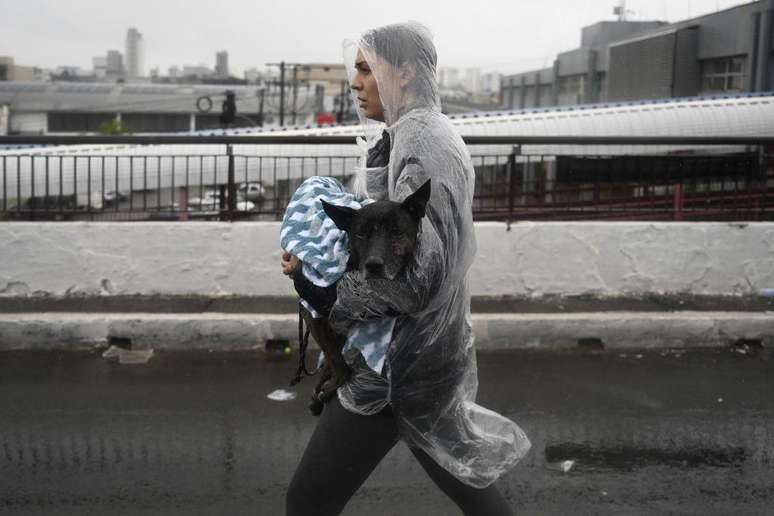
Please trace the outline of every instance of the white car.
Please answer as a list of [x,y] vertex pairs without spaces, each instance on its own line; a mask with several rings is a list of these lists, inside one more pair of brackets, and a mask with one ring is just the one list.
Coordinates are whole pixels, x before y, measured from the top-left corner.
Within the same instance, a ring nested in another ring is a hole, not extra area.
[[[188,210],[200,210],[211,211],[219,209],[219,196],[217,192],[213,191],[206,191],[203,198],[195,197],[188,200]],[[255,209],[255,203],[248,201],[238,201],[235,208],[239,211],[251,211]]]
[[111,191],[105,192],[104,196],[104,200],[106,204],[110,205],[116,202],[124,201],[128,200],[129,196],[129,191]]
[[255,201],[263,199],[265,197],[266,191],[260,182],[250,182],[244,183],[244,182],[239,184],[237,191],[238,197],[251,201]]
[[205,191],[203,197],[195,197],[188,199],[188,208],[196,210],[217,210],[219,206],[219,197],[216,191]]

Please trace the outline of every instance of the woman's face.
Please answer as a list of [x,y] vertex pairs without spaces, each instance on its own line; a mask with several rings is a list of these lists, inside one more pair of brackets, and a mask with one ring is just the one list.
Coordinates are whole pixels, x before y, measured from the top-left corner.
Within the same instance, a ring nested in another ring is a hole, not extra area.
[[355,74],[350,85],[353,90],[357,92],[359,106],[363,111],[366,118],[378,121],[384,121],[384,110],[379,93],[376,79],[368,63],[364,57],[362,51],[359,50],[355,60]]

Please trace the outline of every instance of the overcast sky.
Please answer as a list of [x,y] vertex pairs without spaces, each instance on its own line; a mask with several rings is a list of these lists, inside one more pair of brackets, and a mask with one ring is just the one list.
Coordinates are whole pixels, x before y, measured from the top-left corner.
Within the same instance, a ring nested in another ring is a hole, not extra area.
[[[93,57],[114,49],[124,52],[126,29],[133,26],[138,28],[145,40],[145,72],[157,65],[165,76],[170,65],[203,64],[213,68],[217,50],[228,50],[232,75],[241,76],[244,69],[282,60],[293,62],[341,62],[341,40],[367,28],[397,21],[416,20],[425,24],[434,32],[440,66],[476,66],[485,70],[513,72],[548,66],[558,52],[579,46],[581,27],[598,21],[615,19],[611,11],[618,0],[326,0],[220,0],[216,2],[193,0],[0,0],[0,55],[10,55],[21,65],[53,68],[59,65],[71,65],[91,69]],[[710,13],[743,3],[737,0],[628,0],[626,7],[634,12],[629,19],[675,21]]]

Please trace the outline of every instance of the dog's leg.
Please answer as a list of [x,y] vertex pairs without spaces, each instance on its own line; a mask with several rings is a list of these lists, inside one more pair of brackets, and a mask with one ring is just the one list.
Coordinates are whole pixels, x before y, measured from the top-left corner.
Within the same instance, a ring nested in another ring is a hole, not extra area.
[[325,363],[320,373],[320,377],[312,392],[311,398],[308,407],[312,415],[319,416],[324,408],[324,403],[320,398],[320,392],[322,391],[322,387],[325,382],[331,378],[332,372],[329,362],[326,357]]
[[305,319],[313,337],[325,354],[326,364],[330,371],[330,377],[326,379],[323,377],[318,385],[319,398],[323,401],[329,400],[335,392],[337,388],[349,379],[350,371],[342,356],[342,349],[345,343],[346,339],[333,331],[326,319],[322,318],[315,319],[305,313]]

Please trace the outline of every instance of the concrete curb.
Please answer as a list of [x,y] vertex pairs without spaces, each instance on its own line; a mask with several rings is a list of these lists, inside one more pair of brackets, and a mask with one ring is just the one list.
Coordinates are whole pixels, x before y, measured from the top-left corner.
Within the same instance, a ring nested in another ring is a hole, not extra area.
[[[134,349],[178,350],[205,349],[224,351],[263,349],[266,339],[288,339],[295,344],[297,340],[297,314],[240,314],[218,313],[185,314],[129,313],[44,313],[0,314],[0,350],[84,350],[107,345],[111,338],[129,338]],[[599,338],[607,349],[713,347],[726,346],[740,339],[757,339],[765,346],[774,346],[774,312],[686,312],[630,312],[542,314],[472,314],[477,346],[480,350],[525,349],[568,349],[577,347],[579,338]]]

